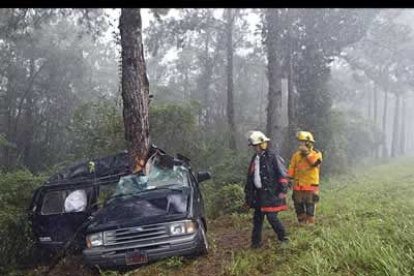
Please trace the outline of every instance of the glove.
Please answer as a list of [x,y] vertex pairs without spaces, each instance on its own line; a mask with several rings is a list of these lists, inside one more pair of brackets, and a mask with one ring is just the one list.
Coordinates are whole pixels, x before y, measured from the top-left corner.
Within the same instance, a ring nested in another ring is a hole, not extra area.
[[288,188],[291,189],[293,188],[294,181],[293,180],[289,180],[288,184]]

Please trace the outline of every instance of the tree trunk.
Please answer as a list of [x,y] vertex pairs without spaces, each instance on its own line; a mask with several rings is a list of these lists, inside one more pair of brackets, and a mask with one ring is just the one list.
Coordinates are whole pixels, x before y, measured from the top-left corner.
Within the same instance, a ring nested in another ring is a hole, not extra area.
[[382,157],[384,158],[388,157],[387,143],[386,130],[387,113],[388,95],[388,89],[385,89],[384,94],[384,103],[382,123],[382,130],[381,128],[382,134]]
[[293,41],[290,35],[290,28],[288,34],[288,49],[286,57],[287,70],[288,92],[288,130],[285,136],[285,140],[284,147],[285,149],[284,156],[288,158],[292,155],[295,149],[295,145],[290,141],[294,141],[297,128],[297,118],[296,114],[297,106],[297,96],[294,89],[294,83],[293,56]]
[[404,96],[402,99],[402,106],[401,123],[400,134],[399,147],[398,151],[399,155],[403,155],[405,154],[406,146],[405,148],[406,134],[406,100]]
[[394,114],[393,131],[392,136],[391,153],[391,157],[395,157],[399,154],[397,154],[398,148],[398,142],[399,126],[400,118],[399,120],[400,106],[400,96],[401,95],[397,94],[396,95],[395,103]]
[[[378,112],[377,114],[378,106],[378,92],[377,87],[374,81],[373,86],[373,117],[374,125],[377,126],[378,126]],[[379,157],[379,148],[376,148],[375,151],[375,159],[378,159]]]
[[139,172],[144,167],[149,150],[150,145],[149,140],[149,123],[148,119],[149,109],[149,85],[146,73],[146,69],[143,51],[142,36],[142,27],[140,9],[126,8],[122,8],[121,13],[119,27],[121,36],[122,58],[122,86],[123,114],[125,130],[125,137],[129,153],[130,167],[133,173]]
[[[23,162],[26,167],[32,168],[32,148],[34,132],[34,123],[33,125],[34,120],[33,116],[34,111],[33,110],[34,106],[33,87],[28,88],[31,90],[28,94],[26,100],[26,106],[25,123],[26,125],[24,129],[24,139],[23,144],[24,142],[23,151]],[[35,69],[34,58],[30,58],[30,79],[34,79]]]
[[233,84],[233,33],[234,17],[234,13],[233,9],[228,9],[226,12],[227,20],[226,25],[227,47],[227,113],[229,132],[229,148],[233,150],[237,150],[236,143],[235,135],[236,133],[236,129],[234,119],[234,115]]
[[276,139],[281,132],[281,115],[282,101],[281,80],[281,76],[279,60],[276,54],[277,50],[278,33],[277,29],[278,19],[278,13],[277,9],[267,9],[265,17],[266,18],[267,32],[265,43],[266,43],[268,64],[268,77],[269,85],[267,115],[267,119],[266,130],[267,134],[273,142],[274,147],[277,148]]

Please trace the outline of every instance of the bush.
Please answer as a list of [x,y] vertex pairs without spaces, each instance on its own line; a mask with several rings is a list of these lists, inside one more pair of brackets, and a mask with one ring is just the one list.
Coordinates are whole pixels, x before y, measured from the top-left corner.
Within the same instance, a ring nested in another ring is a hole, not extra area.
[[358,163],[365,158],[373,155],[380,144],[380,132],[371,121],[365,119],[358,114],[348,112],[332,111],[331,124],[332,136],[325,150],[323,166],[325,172],[338,173],[342,173],[346,171],[346,168],[349,168]]
[[205,201],[207,216],[214,218],[226,214],[240,213],[242,211],[242,207],[244,203],[244,190],[241,184],[229,184],[215,190],[213,182],[208,184],[203,184],[202,188]]
[[0,175],[0,260],[0,274],[3,275],[8,271],[23,263],[30,261],[31,247],[33,240],[30,223],[27,214],[27,209],[31,200],[34,190],[40,183],[44,181],[43,177],[34,176],[28,171],[22,170],[14,173],[4,174]]

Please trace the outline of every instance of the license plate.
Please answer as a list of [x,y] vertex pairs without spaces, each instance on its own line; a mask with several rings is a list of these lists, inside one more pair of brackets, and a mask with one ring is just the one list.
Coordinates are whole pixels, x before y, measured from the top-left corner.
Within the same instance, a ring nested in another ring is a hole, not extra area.
[[148,257],[147,252],[143,251],[136,251],[134,252],[130,252],[126,253],[126,265],[131,265],[144,264],[148,263]]

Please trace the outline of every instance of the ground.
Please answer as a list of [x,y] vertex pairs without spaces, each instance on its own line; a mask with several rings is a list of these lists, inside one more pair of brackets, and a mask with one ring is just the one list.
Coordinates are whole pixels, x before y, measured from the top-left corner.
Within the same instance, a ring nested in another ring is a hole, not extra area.
[[[67,275],[88,276],[103,275],[107,276],[124,275],[132,276],[179,275],[245,276],[268,275],[414,275],[414,211],[414,159],[407,158],[383,164],[370,165],[346,176],[332,176],[324,180],[321,195],[321,203],[318,207],[316,226],[297,225],[291,201],[289,204],[291,208],[280,216],[290,236],[289,245],[281,245],[266,221],[263,237],[264,245],[262,249],[250,249],[251,220],[252,214],[233,214],[209,221],[208,237],[210,242],[210,251],[208,255],[192,259],[176,257],[156,262],[147,266],[123,272],[91,270],[83,266],[81,256],[68,256],[51,271],[50,275],[59,276]],[[23,274],[33,276],[41,276],[42,267]]]

